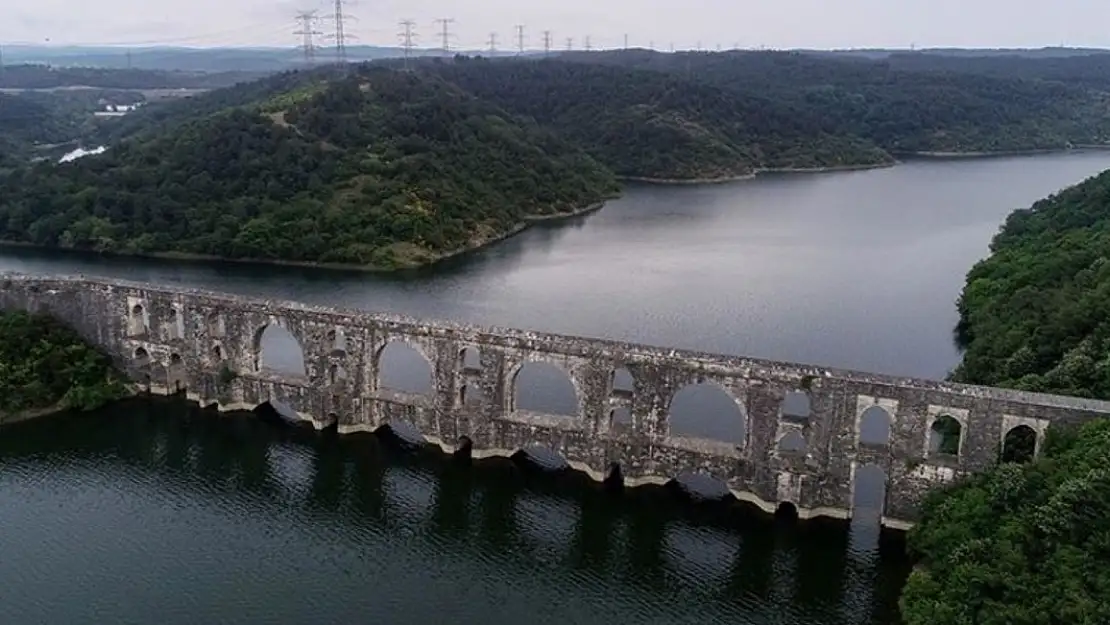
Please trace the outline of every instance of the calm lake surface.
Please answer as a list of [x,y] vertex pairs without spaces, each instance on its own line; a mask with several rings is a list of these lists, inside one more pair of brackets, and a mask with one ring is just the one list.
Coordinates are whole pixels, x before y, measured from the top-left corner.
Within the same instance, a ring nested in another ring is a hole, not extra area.
[[[166,402],[131,402],[97,414],[42,420],[0,432],[0,613],[5,624],[92,622],[135,623],[613,623],[890,624],[896,622],[895,600],[907,569],[899,537],[881,537],[873,522],[790,524],[734,508],[690,506],[664,490],[632,491],[616,498],[573,476],[539,475],[508,462],[459,467],[436,455],[407,453],[372,435],[340,440],[286,431],[248,416],[229,419]],[[921,161],[885,170],[819,175],[767,177],[735,184],[700,187],[634,187],[599,213],[567,223],[546,225],[449,265],[398,277],[226,264],[180,264],[22,251],[0,253],[0,270],[101,275],[407,314],[618,339],[923,377],[941,378],[959,359],[950,337],[965,272],[980,258],[1006,214],[1110,166],[1110,152],[966,161]]]

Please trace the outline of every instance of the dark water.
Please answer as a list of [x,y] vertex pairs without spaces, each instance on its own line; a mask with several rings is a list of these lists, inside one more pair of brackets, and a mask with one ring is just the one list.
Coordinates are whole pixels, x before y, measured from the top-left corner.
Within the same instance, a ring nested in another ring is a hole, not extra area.
[[343,440],[278,432],[250,416],[229,419],[170,404],[135,402],[108,412],[14,425],[0,440],[0,601],[5,624],[58,623],[298,623],[689,623],[890,624],[890,608],[905,569],[897,547],[879,550],[877,532],[824,524],[784,525],[764,517],[689,506],[662,490],[632,491],[617,497],[575,479],[536,475],[506,462],[463,467],[432,457],[400,453],[371,435]]
[[[510,464],[459,468],[437,456],[390,451],[373,437],[339,441],[285,432],[253,420],[204,416],[177,405],[130,405],[99,414],[27,424],[0,431],[0,623],[344,623],[348,622],[890,624],[907,565],[898,541],[881,547],[873,516],[844,525],[808,523],[792,526],[731,508],[686,505],[670,492],[638,491],[614,499],[578,479],[537,475]],[[0,269],[105,275],[443,318],[605,337],[928,377],[942,377],[958,360],[950,336],[964,273],[981,256],[1005,214],[1110,166],[1110,153],[1090,153],[961,162],[920,162],[888,170],[816,176],[770,177],[746,183],[698,188],[635,188],[597,214],[563,225],[545,226],[450,265],[402,276],[110,259],[20,251],[0,253]],[[407,362],[388,386],[407,386],[423,363]],[[549,400],[561,380],[535,379],[536,397]],[[864,507],[882,495],[861,488]],[[554,409],[523,400],[522,409]]]

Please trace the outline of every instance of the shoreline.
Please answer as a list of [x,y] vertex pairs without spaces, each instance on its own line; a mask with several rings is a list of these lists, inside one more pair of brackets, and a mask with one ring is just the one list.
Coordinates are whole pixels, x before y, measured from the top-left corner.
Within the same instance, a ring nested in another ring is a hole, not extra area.
[[[458,248],[436,254],[426,261],[406,263],[391,267],[345,263],[331,263],[274,259],[234,258],[179,252],[157,252],[135,253],[113,251],[105,252],[88,249],[34,244],[20,241],[0,240],[0,248],[22,248],[82,254],[91,254],[106,257],[162,260],[204,263],[231,263],[247,265],[347,271],[375,274],[389,274],[426,269],[448,260],[458,258],[512,238],[538,223],[565,220],[587,215],[601,210],[608,201],[620,197],[621,193],[613,193],[598,201],[563,213],[523,216],[517,224],[505,231],[489,237],[478,239]],[[661,186],[685,186],[712,185],[751,180],[763,175],[798,175],[872,170],[890,168],[905,164],[901,159],[892,162],[807,168],[760,168],[746,174],[713,178],[671,179],[630,176],[616,176],[618,181]],[[901,158],[927,160],[965,160],[1092,151],[1110,151],[1110,144],[1082,144],[1071,147],[999,152],[908,152],[898,154]],[[0,424],[6,423],[5,418],[0,415]]]
[[758,168],[747,174],[709,178],[692,178],[688,179],[668,178],[657,178],[634,176],[618,176],[619,181],[664,186],[682,186],[709,185],[751,180],[763,175],[775,175],[814,174],[872,170],[890,168],[905,164],[902,159],[913,160],[967,160],[1057,154],[1081,152],[1110,151],[1110,144],[1078,144],[1068,148],[1047,148],[1026,150],[958,152],[934,151],[910,152],[894,152],[895,160],[883,163],[832,166],[809,168]]
[[[80,254],[89,254],[107,257],[182,261],[194,263],[231,263],[247,265],[288,267],[361,272],[368,273],[385,274],[424,269],[450,259],[457,258],[504,241],[523,232],[536,224],[584,216],[601,210],[609,200],[617,198],[620,194],[614,194],[602,200],[564,213],[544,215],[530,215],[522,217],[520,222],[505,232],[479,240],[455,249],[437,254],[426,262],[406,264],[393,267],[347,263],[329,263],[272,259],[230,258],[211,255],[176,252],[149,252],[145,253],[103,252],[89,249],[42,245],[20,241],[0,240],[0,249],[7,248],[49,250]],[[8,422],[4,416],[0,416],[0,425]]]
[[896,155],[911,159],[934,160],[954,160],[998,158],[1020,156],[1031,156],[1064,153],[1096,151],[1110,151],[1110,144],[1077,144],[1070,147],[1029,149],[1023,150],[989,151],[956,152],[938,151],[901,152]]
[[901,163],[896,160],[891,162],[851,165],[842,165],[808,168],[758,168],[747,174],[709,178],[678,179],[674,178],[657,178],[633,176],[617,176],[621,182],[630,182],[665,186],[708,185],[751,180],[763,175],[784,175],[828,173],[882,169],[896,166]]

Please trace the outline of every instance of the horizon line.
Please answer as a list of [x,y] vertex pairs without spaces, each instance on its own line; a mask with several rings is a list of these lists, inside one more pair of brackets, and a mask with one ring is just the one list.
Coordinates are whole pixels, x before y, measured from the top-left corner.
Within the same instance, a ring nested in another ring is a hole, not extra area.
[[[902,51],[908,52],[947,51],[1030,51],[1057,50],[1087,50],[1110,51],[1110,47],[1076,45],[1078,46],[1057,45],[1035,46],[909,46],[813,47],[798,46],[778,48],[766,46],[732,47],[718,49],[709,47],[675,48],[675,51],[727,52],[732,51],[800,51],[833,52]],[[271,51],[298,51],[301,47],[260,44],[234,44],[188,45],[149,43],[131,45],[125,44],[104,43],[0,42],[0,49],[31,48],[41,49],[90,48],[125,51],[132,50],[248,50]],[[347,49],[368,48],[398,50],[405,49],[400,45],[364,44],[347,45]],[[599,48],[592,51],[649,50],[664,52],[658,47],[636,46]],[[488,52],[478,45],[471,47],[459,47],[460,51]],[[517,52],[512,48],[504,48],[495,52],[508,54]],[[413,48],[421,50],[440,50],[444,48],[432,46],[424,48]],[[525,48],[525,51],[543,52],[542,48]],[[332,46],[318,46],[319,50],[327,50]],[[576,49],[572,52],[587,52],[583,49]],[[550,52],[566,52],[566,50],[553,50]]]

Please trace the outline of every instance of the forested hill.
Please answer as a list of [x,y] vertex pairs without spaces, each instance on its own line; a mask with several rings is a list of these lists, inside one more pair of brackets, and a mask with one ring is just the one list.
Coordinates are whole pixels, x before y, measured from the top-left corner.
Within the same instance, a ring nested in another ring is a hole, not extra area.
[[819,115],[755,95],[736,93],[661,73],[555,60],[493,60],[458,57],[451,63],[433,61],[422,64],[421,69],[444,78],[483,99],[535,121],[578,143],[621,176],[661,179],[708,179],[749,174],[758,169],[805,169],[889,163],[892,158],[869,141],[841,132],[830,132]]
[[301,70],[274,74],[256,80],[246,81],[189,98],[160,101],[98,128],[96,132],[87,138],[92,143],[111,144],[126,138],[150,137],[172,131],[178,127],[198,119],[235,108],[245,108],[257,110],[267,106],[272,107],[281,100],[295,99],[307,92],[317,90],[329,80],[341,78],[348,74],[330,67],[323,67],[310,71]]
[[891,67],[901,70],[954,72],[976,74],[1000,78],[1013,78],[1052,81],[1103,91],[1110,91],[1110,53],[1103,51],[1052,56],[1029,57],[1016,54],[978,55],[964,55],[958,56],[930,53],[899,52],[888,57],[887,62]]
[[[795,52],[661,53],[643,50],[567,54],[566,59],[630,68],[646,69],[685,77],[737,93],[758,94],[824,119],[836,133],[866,138],[893,153],[944,152],[996,152],[1063,148],[1071,145],[1110,144],[1110,101],[1103,91],[1037,78],[1035,70],[1019,75],[1016,70],[991,72],[956,71],[952,68],[930,67],[908,68],[901,61],[833,58]],[[1025,67],[1039,66],[1040,60],[1023,59],[1012,62]]]
[[103,154],[60,165],[46,163],[24,167],[0,179],[0,239],[45,245],[128,253],[171,253],[253,259],[353,264],[386,268],[419,264],[506,234],[530,217],[565,214],[597,202],[617,190],[611,174],[587,155],[544,130],[517,124],[506,113],[434,78],[364,66],[342,79],[323,80],[310,73],[292,88],[259,95],[260,100],[197,117],[166,130],[120,142]]
[[1106,172],[1011,215],[992,243],[990,257],[972,268],[959,303],[960,320],[956,339],[967,352],[953,377],[961,381],[1110,399],[1110,225],[1110,172]]
[[38,64],[5,65],[0,75],[0,88],[17,89],[49,89],[63,87],[86,87],[120,89],[209,89],[225,87],[264,76],[264,72],[236,71],[215,72],[211,73],[144,69],[112,69],[93,67],[56,67]]

